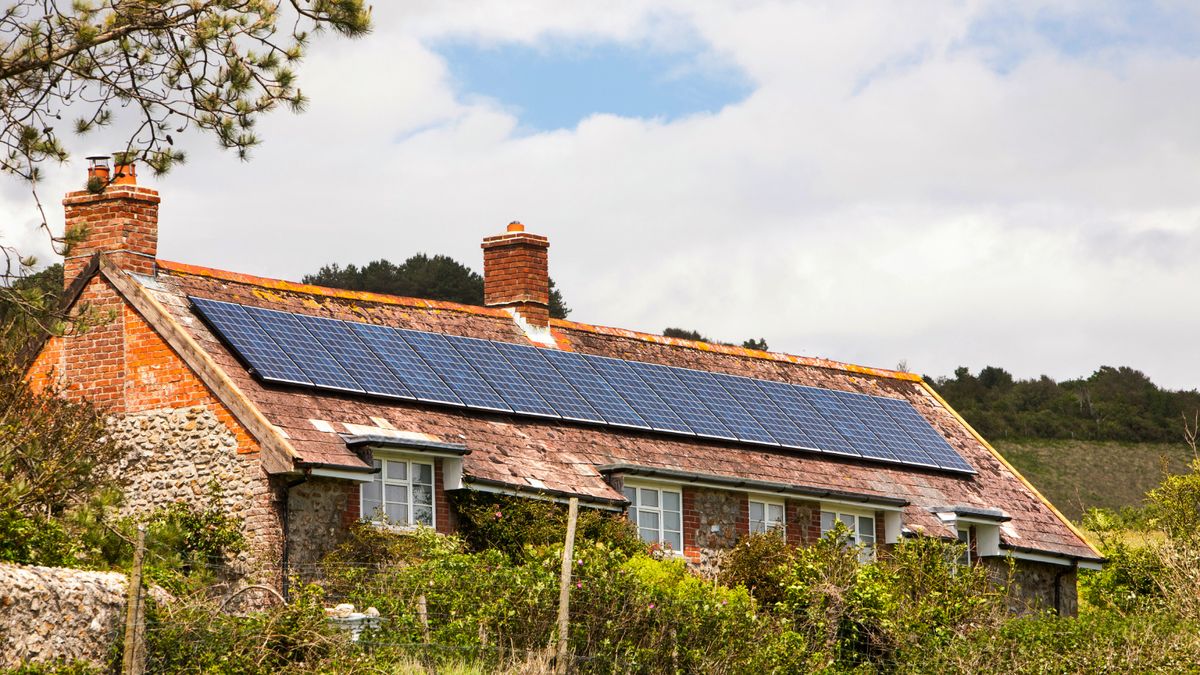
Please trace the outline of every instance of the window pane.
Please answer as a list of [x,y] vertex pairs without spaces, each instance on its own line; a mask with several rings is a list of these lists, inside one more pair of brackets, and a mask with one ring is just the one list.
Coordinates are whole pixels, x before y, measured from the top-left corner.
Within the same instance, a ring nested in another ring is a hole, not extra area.
[[640,529],[639,532],[641,539],[649,543],[656,543],[659,539],[659,534],[657,529]]
[[407,504],[398,504],[388,503],[385,507],[385,514],[389,522],[402,525],[408,524],[407,509]]
[[431,505],[433,502],[433,490],[432,486],[426,485],[414,485],[412,488],[412,499],[414,505]]
[[431,506],[413,506],[413,523],[432,527],[434,525],[433,518],[433,511]]
[[643,510],[639,514],[639,519],[638,523],[640,527],[654,529],[656,532],[659,528],[659,514],[656,512]]
[[365,518],[373,519],[378,517],[378,511],[381,505],[379,500],[372,500],[364,499],[362,503],[362,513]]
[[664,510],[680,511],[680,493],[668,491],[662,491],[662,506]]
[[387,481],[407,481],[407,462],[387,460],[385,468],[385,476]]
[[834,528],[835,514],[831,512],[821,511],[821,530],[822,534],[829,532]]
[[362,484],[361,489],[361,497],[365,503],[368,500],[376,502],[380,501],[381,487],[381,480],[376,476],[371,482]]
[[663,541],[669,545],[673,551],[679,552],[683,550],[681,534],[677,532],[668,532],[664,534]]
[[385,500],[389,505],[394,504],[398,504],[407,505],[408,501],[408,490],[407,486],[385,485]]
[[874,517],[859,517],[859,533],[863,538],[869,537],[873,540],[875,533]]
[[640,491],[640,499],[639,506],[646,507],[659,507],[659,494],[658,490],[642,488]]
[[768,506],[767,520],[773,525],[782,525],[784,518],[784,509],[783,505],[773,504]]
[[377,469],[381,469],[382,467],[382,461],[378,459],[373,459],[372,461],[373,467]]
[[413,463],[412,468],[414,474],[413,483],[427,485],[432,485],[433,481],[433,466],[428,464]]
[[845,524],[852,535],[855,531],[855,518],[853,515],[843,514],[838,514],[837,518],[843,523]]
[[636,505],[637,501],[637,493],[635,488],[629,487],[623,487],[622,492],[624,496],[631,504]]
[[751,523],[757,523],[764,520],[764,503],[752,501],[749,504],[749,516]]
[[664,511],[662,515],[663,529],[668,530],[681,531],[680,514],[676,512]]

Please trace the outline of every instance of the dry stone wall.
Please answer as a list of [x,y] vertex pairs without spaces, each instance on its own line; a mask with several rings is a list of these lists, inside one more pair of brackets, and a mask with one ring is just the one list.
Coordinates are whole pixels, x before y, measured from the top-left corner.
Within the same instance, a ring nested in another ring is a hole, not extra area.
[[84,571],[69,569],[0,564],[0,668],[12,668],[23,662],[44,662],[56,660],[102,662],[110,646],[118,637],[122,623],[127,583],[124,574]]
[[114,437],[129,448],[127,455],[114,469],[125,491],[123,515],[146,513],[182,500],[201,508],[217,505],[225,513],[239,521],[248,549],[229,562],[236,576],[250,576],[262,582],[278,575],[282,538],[282,527],[277,490],[263,469],[256,454],[239,453],[236,435],[205,405],[113,416],[109,421]]

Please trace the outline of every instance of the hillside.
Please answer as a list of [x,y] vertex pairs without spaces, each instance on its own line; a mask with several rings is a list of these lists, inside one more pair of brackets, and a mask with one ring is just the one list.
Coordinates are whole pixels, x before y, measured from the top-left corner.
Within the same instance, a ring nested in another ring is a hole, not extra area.
[[1192,450],[1182,443],[1133,443],[1109,441],[1023,440],[1019,441],[994,441],[993,445],[1058,508],[1069,518],[1078,521],[1086,509],[1095,507],[1119,510],[1122,506],[1140,506],[1146,492],[1161,482],[1165,470],[1171,473],[1182,473],[1192,460]]

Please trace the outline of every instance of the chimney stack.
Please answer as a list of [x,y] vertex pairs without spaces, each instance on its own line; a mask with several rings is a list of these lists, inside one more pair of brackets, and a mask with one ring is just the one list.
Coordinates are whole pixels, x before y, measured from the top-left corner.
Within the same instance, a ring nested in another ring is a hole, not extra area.
[[160,199],[157,191],[136,185],[136,167],[131,161],[116,164],[115,171],[110,171],[107,156],[89,157],[88,189],[67,193],[63,201],[66,219],[66,233],[83,230],[83,237],[74,243],[64,261],[64,284],[68,288],[96,253],[104,253],[114,262],[127,271],[148,275],[154,274],[157,249],[158,206]]
[[530,327],[546,329],[549,323],[548,239],[544,236],[527,233],[520,222],[509,223],[506,233],[485,238],[482,243],[484,254],[484,301],[487,306],[513,309]]

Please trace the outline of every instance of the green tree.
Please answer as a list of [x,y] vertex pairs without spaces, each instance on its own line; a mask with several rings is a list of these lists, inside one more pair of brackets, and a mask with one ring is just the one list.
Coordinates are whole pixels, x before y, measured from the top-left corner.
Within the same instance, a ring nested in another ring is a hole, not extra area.
[[[324,265],[318,272],[303,276],[304,283],[344,289],[447,301],[473,305],[484,305],[484,282],[482,276],[450,257],[443,255],[429,256],[420,252],[397,265],[385,259],[376,260],[360,267],[353,264],[343,266],[336,264]],[[550,284],[550,315],[555,318],[565,318],[570,311],[552,278]]]
[[[63,137],[119,122],[124,128],[123,154],[125,160],[140,159],[158,173],[185,159],[173,135],[195,130],[214,135],[222,147],[235,150],[242,159],[260,141],[254,129],[261,115],[283,104],[299,112],[305,104],[294,69],[305,53],[312,34],[326,29],[351,38],[370,31],[370,11],[361,0],[188,0],[75,0],[71,2],[12,0],[0,15],[0,169],[30,182],[40,211],[36,190],[45,161],[65,161],[70,156]],[[32,266],[10,246],[1,246],[9,264],[5,276],[9,277]],[[42,210],[41,227],[50,233]]]

